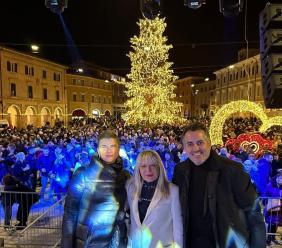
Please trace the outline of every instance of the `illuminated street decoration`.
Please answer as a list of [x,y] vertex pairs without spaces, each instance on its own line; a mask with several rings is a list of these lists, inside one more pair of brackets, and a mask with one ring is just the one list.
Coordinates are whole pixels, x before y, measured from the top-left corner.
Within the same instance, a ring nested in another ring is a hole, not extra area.
[[182,104],[174,101],[175,96],[174,92],[175,86],[173,83],[178,77],[173,75],[173,70],[171,69],[172,63],[168,62],[168,51],[173,47],[170,45],[166,45],[167,39],[163,35],[166,25],[165,20],[157,17],[154,20],[142,19],[137,23],[140,28],[140,36],[134,36],[131,40],[133,50],[129,54],[131,62],[131,71],[127,76],[130,82],[118,82],[125,86],[127,92],[125,92],[129,99],[125,104],[127,111],[122,117],[128,124],[146,124],[151,125],[167,123],[172,124],[182,120],[179,118]]
[[273,142],[269,140],[265,139],[259,134],[255,133],[257,134],[250,134],[252,135],[246,134],[241,134],[235,139],[228,139],[226,143],[225,142],[225,147],[230,146],[232,147],[232,150],[237,151],[239,150],[239,147],[243,147],[246,151],[250,147],[251,147],[253,152],[257,154],[261,154],[264,150],[272,150],[273,146]]
[[217,111],[212,120],[209,131],[212,144],[218,144],[223,145],[222,137],[223,127],[225,122],[232,114],[239,113],[249,112],[253,114],[258,117],[262,121],[262,125],[259,130],[260,132],[264,132],[272,126],[277,125],[282,126],[282,117],[278,116],[269,118],[266,114],[261,106],[253,102],[245,100],[241,100],[237,101],[234,101],[224,105]]

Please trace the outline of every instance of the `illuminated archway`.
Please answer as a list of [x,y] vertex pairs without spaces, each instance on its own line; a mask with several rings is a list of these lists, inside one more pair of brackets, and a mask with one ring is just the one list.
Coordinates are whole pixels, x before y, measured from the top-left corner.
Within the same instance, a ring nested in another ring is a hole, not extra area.
[[217,111],[212,120],[209,131],[212,144],[218,144],[223,145],[222,134],[223,130],[223,126],[228,117],[235,113],[249,112],[253,114],[259,118],[262,122],[262,127],[261,125],[259,132],[263,132],[272,126],[277,125],[282,126],[282,117],[278,116],[270,118],[269,119],[261,106],[253,102],[245,100],[241,100],[239,101],[235,101],[224,105]]
[[51,112],[49,108],[45,107],[44,106],[41,110],[41,114],[40,112],[41,118],[41,126],[44,126],[47,122],[51,123]]
[[74,110],[73,110],[72,114],[72,118],[76,118],[81,119],[85,117],[86,117],[86,111],[82,110],[84,109],[78,108]]
[[8,116],[8,120],[12,127],[17,127],[18,125],[19,118],[21,114],[19,107],[15,105],[12,105],[8,107],[7,112]]
[[36,112],[34,108],[35,107],[29,106],[26,109],[25,113],[26,117],[26,123],[27,125],[31,125],[36,126]]
[[63,112],[61,108],[59,107],[57,107],[54,111],[54,119],[57,120],[62,120],[63,116]]
[[110,117],[111,115],[110,111],[108,110],[107,109],[104,113],[105,116]]

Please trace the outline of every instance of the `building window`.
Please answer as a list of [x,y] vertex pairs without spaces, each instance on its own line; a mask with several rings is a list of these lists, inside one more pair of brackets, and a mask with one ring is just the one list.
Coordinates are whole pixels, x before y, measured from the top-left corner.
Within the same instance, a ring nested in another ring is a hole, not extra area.
[[249,87],[249,97],[252,97],[252,87]]
[[255,71],[255,67],[253,65],[252,70],[252,75],[254,75]]
[[244,96],[244,90],[245,89],[241,88],[241,93],[240,98],[242,99]]
[[28,98],[33,98],[33,90],[32,86],[28,86]]
[[75,94],[73,94],[73,100],[75,103],[77,99],[77,95]]
[[76,85],[76,79],[73,79],[72,81],[73,85]]
[[11,65],[10,61],[7,61],[7,71],[11,71]]
[[34,76],[34,68],[32,67],[28,67],[30,66],[25,65],[25,75],[29,75]]
[[9,61],[7,61],[7,71],[12,72],[17,72],[17,63],[12,63]]
[[260,97],[260,90],[261,90],[260,86],[257,86],[257,97]]
[[53,80],[56,81],[60,81],[60,74],[58,73],[54,73],[53,76]]
[[60,101],[60,91],[58,90],[56,90],[56,101]]
[[42,78],[45,79],[47,78],[47,73],[44,69],[42,72]]
[[29,66],[25,65],[25,75],[28,75],[28,67]]
[[77,81],[77,85],[84,86],[84,80],[78,79]]
[[92,103],[96,102],[95,101],[95,96],[93,94],[92,96],[91,100],[92,98]]
[[85,95],[83,93],[81,96],[81,101],[84,102],[85,102]]
[[10,91],[11,95],[12,96],[16,96],[16,84],[15,83],[11,83],[11,89],[10,87],[11,93]]
[[48,99],[48,93],[46,88],[44,88],[43,91],[43,99],[46,100]]

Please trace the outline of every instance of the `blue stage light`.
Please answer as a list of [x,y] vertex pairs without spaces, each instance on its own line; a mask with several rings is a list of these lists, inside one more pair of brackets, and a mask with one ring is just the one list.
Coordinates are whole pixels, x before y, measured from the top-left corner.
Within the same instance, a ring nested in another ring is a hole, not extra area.
[[60,14],[64,11],[65,8],[67,8],[68,0],[45,0],[45,6],[50,9],[53,13]]
[[145,18],[149,19],[153,19],[160,15],[161,11],[161,0],[141,0],[140,3],[140,8],[142,13]]
[[200,8],[204,3],[205,5],[205,0],[184,0],[184,6],[188,6],[189,8],[196,9]]

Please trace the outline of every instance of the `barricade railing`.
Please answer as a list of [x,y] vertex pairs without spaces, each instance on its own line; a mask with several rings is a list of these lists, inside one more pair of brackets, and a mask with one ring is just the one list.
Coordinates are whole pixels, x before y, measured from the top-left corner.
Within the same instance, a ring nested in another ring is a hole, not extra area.
[[[49,242],[45,247],[53,247],[60,237],[56,238],[54,233],[61,233],[61,224],[63,213],[63,205],[65,194],[50,193],[40,194],[36,192],[24,192],[4,191],[0,191],[0,237],[4,238],[5,247],[26,247],[29,241],[28,247],[43,247],[42,242],[36,245],[36,235],[44,239],[41,233],[44,233],[44,228],[54,238],[49,238],[53,243]],[[34,228],[32,235],[30,231]],[[21,238],[18,237],[19,233],[21,234]],[[45,230],[45,236],[47,233]],[[24,241],[28,239],[28,242]]]
[[261,201],[263,208],[263,214],[265,219],[267,235],[267,244],[280,245],[282,246],[282,197],[261,197]]
[[63,213],[63,205],[65,198],[64,197],[55,203],[28,225],[25,229],[18,233],[17,240],[17,247],[24,248],[38,247],[42,248],[53,247],[59,247],[60,242],[61,238],[61,232]]

